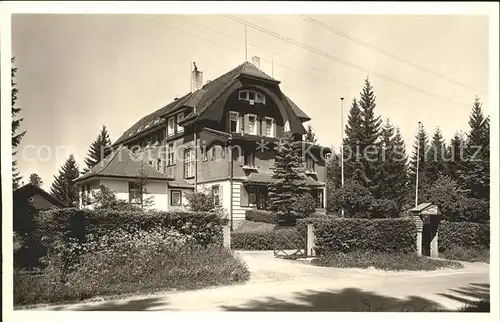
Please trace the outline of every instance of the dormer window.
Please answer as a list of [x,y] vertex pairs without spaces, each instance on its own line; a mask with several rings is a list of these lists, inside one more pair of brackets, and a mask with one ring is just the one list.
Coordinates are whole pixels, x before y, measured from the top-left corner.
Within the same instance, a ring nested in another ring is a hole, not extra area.
[[177,115],[177,132],[180,133],[184,131],[184,127],[179,125],[179,123],[181,123],[184,119],[184,115],[185,114],[181,113]]
[[239,100],[242,100],[250,102],[250,104],[258,103],[263,104],[265,104],[265,95],[262,94],[255,91],[249,90],[243,90],[239,92]]

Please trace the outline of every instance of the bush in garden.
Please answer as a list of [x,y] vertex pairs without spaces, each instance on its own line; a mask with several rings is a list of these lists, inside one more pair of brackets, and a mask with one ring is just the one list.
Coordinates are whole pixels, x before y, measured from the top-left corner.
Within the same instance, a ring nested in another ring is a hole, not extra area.
[[[123,230],[111,233],[104,238],[89,238],[89,242],[83,245],[77,242],[68,245],[69,248],[79,248],[82,261],[69,272],[65,272],[57,256],[47,258],[47,265],[43,275],[37,277],[27,274],[15,274],[14,305],[77,300],[105,295],[161,291],[173,288],[180,290],[241,282],[248,279],[249,273],[246,265],[229,251],[218,245],[198,245],[193,243],[194,238],[184,235],[173,229],[158,228],[154,230],[132,234]],[[59,277],[65,275],[64,280]]]
[[382,219],[340,218],[333,218],[321,219],[313,218],[315,219],[304,220],[299,224],[313,223],[316,236],[316,251],[318,255],[340,252],[346,253],[357,250],[381,252],[387,253],[396,252],[407,253],[415,251],[416,237],[416,228],[413,220],[400,218]]
[[452,249],[457,247],[474,250],[488,250],[490,246],[490,228],[489,224],[474,223],[468,222],[450,222],[442,221],[438,227],[438,243],[439,251],[441,252]]
[[116,194],[107,187],[101,184],[96,191],[92,191],[92,196],[89,201],[93,205],[95,210],[110,210],[133,211],[142,211],[142,208],[134,205],[124,200],[117,198]]
[[394,218],[400,216],[400,212],[398,204],[395,201],[386,199],[374,199],[372,205],[371,209],[369,210],[370,218]]
[[209,212],[215,210],[214,198],[213,194],[205,191],[195,191],[186,193],[186,198],[188,202],[188,207],[190,211],[197,212]]
[[266,250],[283,249],[292,250],[300,248],[305,248],[305,239],[306,233],[305,229],[298,228],[299,233],[297,233],[297,228],[293,227],[288,228],[280,228],[278,232],[274,231],[270,232],[240,232],[231,234],[231,245],[232,249],[241,250]]
[[370,217],[369,212],[372,206],[374,198],[373,197],[369,190],[354,180],[347,180],[344,185],[335,191],[333,203],[336,205],[334,210],[340,211],[343,207],[345,216],[349,217],[368,218]]
[[298,214],[296,218],[304,218],[308,217],[315,212],[315,209],[316,203],[314,199],[310,193],[304,193],[298,197],[294,204],[294,211]]
[[490,216],[489,211],[490,205],[488,200],[479,199],[473,198],[467,198],[462,200],[459,212],[454,219],[454,221],[472,222],[481,223],[486,222],[490,220]]
[[250,209],[252,210],[246,210],[245,215],[245,219],[249,221],[266,223],[275,224],[277,223],[277,216],[275,212],[264,210]]

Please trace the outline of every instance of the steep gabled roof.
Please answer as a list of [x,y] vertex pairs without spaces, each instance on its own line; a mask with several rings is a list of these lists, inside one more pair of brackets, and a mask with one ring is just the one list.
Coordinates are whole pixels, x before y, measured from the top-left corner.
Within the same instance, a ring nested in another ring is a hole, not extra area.
[[143,162],[139,156],[123,146],[122,146],[117,149],[90,170],[89,172],[81,176],[74,181],[77,182],[93,177],[111,177],[132,178],[136,178],[139,176],[139,172],[142,162],[143,170],[148,179],[165,180],[169,179],[166,175],[156,170],[148,164]]
[[[127,130],[122,135],[112,146],[117,146],[128,140],[133,138],[147,131],[164,126],[165,121],[162,117],[183,106],[194,109],[192,115],[198,115],[204,112],[217,98],[223,92],[239,77],[243,75],[248,77],[258,79],[278,85],[279,81],[268,75],[251,63],[245,62],[235,68],[207,83],[200,89],[187,94],[156,111],[144,117]],[[287,97],[286,98],[293,110],[300,119],[310,120],[310,118],[295,104]]]
[[32,195],[37,194],[41,196],[48,201],[54,205],[58,207],[66,207],[68,206],[54,197],[52,195],[41,188],[34,185],[30,183],[27,184],[22,186],[15,190],[14,189],[13,195],[16,202],[16,199],[27,198],[31,197]]

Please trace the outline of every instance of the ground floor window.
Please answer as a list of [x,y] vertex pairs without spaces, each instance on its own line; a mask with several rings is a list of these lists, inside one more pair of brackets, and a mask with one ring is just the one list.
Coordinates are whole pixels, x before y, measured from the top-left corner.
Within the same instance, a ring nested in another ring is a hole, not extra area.
[[248,188],[247,186],[248,198],[248,205],[250,206],[257,207],[257,209],[265,210],[269,209],[269,204],[268,191],[267,187],[263,186],[249,186]]
[[319,208],[324,208],[324,193],[323,189],[313,189],[311,192],[313,197],[315,200],[316,206],[314,207]]
[[141,192],[140,185],[136,182],[129,182],[129,202],[133,204],[140,204]]
[[212,194],[215,206],[220,206],[221,202],[220,193],[220,185],[215,185],[211,187],[212,191]]
[[182,192],[181,190],[171,190],[171,200],[170,204],[173,206],[181,206]]

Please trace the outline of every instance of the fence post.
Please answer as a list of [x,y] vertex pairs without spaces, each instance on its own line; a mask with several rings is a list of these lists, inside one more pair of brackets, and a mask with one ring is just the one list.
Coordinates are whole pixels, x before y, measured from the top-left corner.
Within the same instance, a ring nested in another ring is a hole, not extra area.
[[422,220],[419,215],[414,215],[414,219],[416,226],[416,230],[417,234],[416,239],[416,251],[418,256],[422,256],[422,238],[423,224]]
[[436,231],[435,235],[432,240],[431,242],[430,249],[430,257],[433,258],[437,258],[439,257],[438,246],[438,231]]
[[314,225],[312,224],[307,224],[307,236],[306,240],[307,242],[307,246],[306,253],[308,257],[313,257],[316,255],[315,252],[315,238]]
[[231,232],[230,225],[223,225],[223,246],[228,249],[231,249]]

